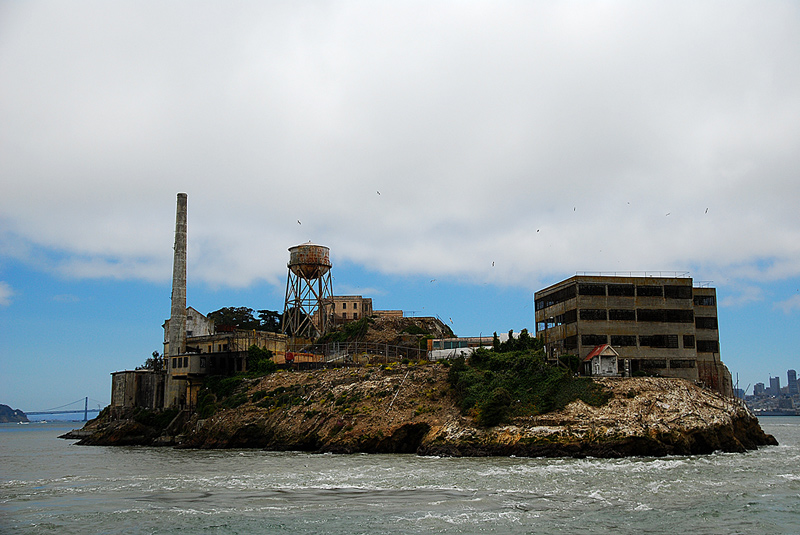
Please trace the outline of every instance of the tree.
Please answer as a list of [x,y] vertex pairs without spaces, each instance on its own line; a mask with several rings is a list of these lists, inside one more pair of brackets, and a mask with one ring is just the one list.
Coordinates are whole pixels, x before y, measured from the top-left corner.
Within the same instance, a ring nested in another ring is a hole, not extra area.
[[162,371],[164,368],[164,358],[160,355],[158,351],[154,351],[151,357],[147,358],[143,365],[136,368],[138,370],[152,370],[158,372]]
[[252,374],[257,375],[266,375],[275,371],[276,365],[274,361],[272,352],[266,349],[261,348],[252,344],[248,350],[247,365],[247,371]]
[[277,333],[281,332],[281,328],[282,314],[277,311],[265,310],[257,310],[258,316],[260,323],[260,330]]
[[224,307],[216,311],[211,312],[206,316],[215,322],[215,326],[220,327],[224,326],[242,330],[253,330],[275,332],[280,332],[281,322],[281,315],[278,311],[264,310],[258,310],[258,320],[254,315],[254,309],[246,307]]
[[535,337],[531,337],[527,329],[523,329],[516,340],[513,336],[513,330],[510,330],[508,334],[508,340],[493,347],[496,352],[504,352],[528,350],[530,349],[537,350],[543,347],[542,342]]

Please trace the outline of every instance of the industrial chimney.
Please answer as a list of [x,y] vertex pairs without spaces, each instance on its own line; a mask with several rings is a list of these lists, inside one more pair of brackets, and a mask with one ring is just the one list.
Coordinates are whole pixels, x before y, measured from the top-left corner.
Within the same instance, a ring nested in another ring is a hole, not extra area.
[[177,193],[177,206],[174,251],[173,274],[170,321],[169,326],[169,356],[184,354],[186,350],[186,272],[187,250],[187,193]]

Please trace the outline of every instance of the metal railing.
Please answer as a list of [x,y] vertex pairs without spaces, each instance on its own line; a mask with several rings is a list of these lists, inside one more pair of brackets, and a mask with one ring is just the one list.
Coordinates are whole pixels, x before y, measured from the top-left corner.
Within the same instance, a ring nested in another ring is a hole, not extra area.
[[371,363],[386,363],[400,361],[404,359],[415,360],[422,360],[427,359],[427,350],[406,346],[400,346],[370,342],[332,342],[325,344],[318,344],[299,346],[288,350],[296,353],[314,355],[320,358],[319,362],[332,363],[348,363],[360,361],[365,361]]

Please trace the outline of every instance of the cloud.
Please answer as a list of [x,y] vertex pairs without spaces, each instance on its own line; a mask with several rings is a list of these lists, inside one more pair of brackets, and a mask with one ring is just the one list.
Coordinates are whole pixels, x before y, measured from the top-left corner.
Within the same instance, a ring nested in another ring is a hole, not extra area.
[[800,310],[800,295],[795,295],[781,302],[776,303],[774,308],[782,310],[785,314],[789,314],[796,310]]
[[10,286],[4,281],[0,281],[0,306],[8,306],[12,303],[11,298],[14,294],[14,293]]
[[728,295],[720,300],[720,306],[725,307],[736,308],[744,306],[752,303],[759,302],[764,300],[764,293],[761,288],[754,286],[734,286],[730,291],[735,292],[731,295]]
[[790,199],[800,198],[800,70],[800,14],[788,4],[710,3],[692,7],[635,3],[595,4],[431,5],[348,3],[313,8],[300,5],[248,5],[239,10],[204,5],[192,12],[146,3],[122,2],[109,6],[88,2],[70,6],[4,5],[0,26],[0,173],[4,194],[0,202],[0,239],[15,244],[14,255],[74,278],[170,279],[176,192],[189,194],[189,273],[192,280],[241,288],[259,281],[280,285],[285,278],[287,247],[310,240],[330,246],[334,264],[344,261],[386,273],[529,285],[578,271],[687,270],[701,278],[715,272],[753,283],[800,276],[800,216]]

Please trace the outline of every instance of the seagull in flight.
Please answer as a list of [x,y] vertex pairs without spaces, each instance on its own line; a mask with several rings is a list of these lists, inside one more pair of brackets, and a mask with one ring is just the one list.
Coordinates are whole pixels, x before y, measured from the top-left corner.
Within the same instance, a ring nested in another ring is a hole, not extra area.
[[297,222],[300,226],[302,224],[300,220],[298,218]]

